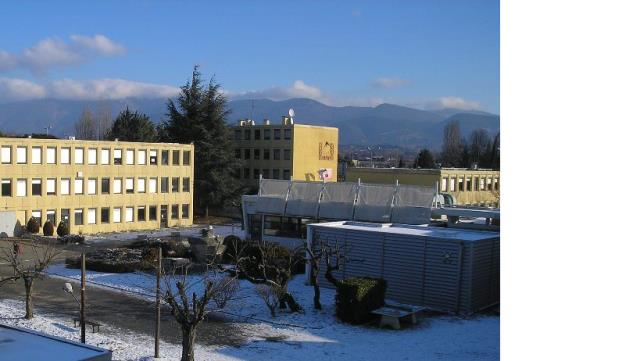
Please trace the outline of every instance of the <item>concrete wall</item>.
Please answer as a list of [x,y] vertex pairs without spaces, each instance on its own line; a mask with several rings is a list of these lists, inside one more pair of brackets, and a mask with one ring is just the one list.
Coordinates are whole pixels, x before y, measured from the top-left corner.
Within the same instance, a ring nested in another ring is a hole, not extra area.
[[293,176],[294,180],[316,181],[321,181],[319,170],[326,169],[331,173],[331,177],[326,179],[327,182],[336,182],[338,175],[338,128],[301,125],[295,125],[294,137],[293,162]]

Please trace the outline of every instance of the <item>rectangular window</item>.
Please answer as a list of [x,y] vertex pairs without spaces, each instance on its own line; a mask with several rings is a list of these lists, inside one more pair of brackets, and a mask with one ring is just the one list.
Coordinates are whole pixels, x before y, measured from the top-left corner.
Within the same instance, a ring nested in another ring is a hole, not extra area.
[[31,195],[35,196],[39,196],[42,195],[42,180],[40,179],[33,179],[32,178],[31,183],[32,188]]
[[255,179],[259,179],[260,174],[260,170],[258,169],[253,169],[253,178]]
[[281,138],[281,129],[274,129],[274,140],[280,140]]
[[239,148],[237,148],[234,150],[235,154],[235,158],[237,159],[241,159],[241,149]]
[[125,181],[125,192],[128,194],[133,194],[134,192],[134,178],[126,178]]
[[56,195],[56,178],[48,178],[46,181],[46,189],[47,195]]
[[145,206],[138,206],[137,209],[137,220],[140,221],[146,221],[146,210]]
[[188,219],[189,217],[189,204],[183,204],[182,207],[182,218],[184,219]]
[[12,195],[11,179],[2,179],[1,182],[1,196],[6,197],[11,197]]
[[162,177],[161,180],[161,193],[168,193],[169,179],[168,177]]
[[101,193],[104,194],[109,194],[110,192],[110,178],[102,178],[101,181]]
[[96,217],[97,209],[95,208],[89,208],[87,212],[87,224],[96,224]]
[[126,160],[126,165],[134,165],[134,150],[130,149],[127,149],[126,152],[126,157],[125,162]]
[[84,220],[83,219],[83,209],[75,209],[74,212],[74,225],[83,225]]
[[445,192],[447,191],[447,187],[448,179],[449,178],[445,177],[441,179],[441,183],[440,190],[441,192]]
[[36,220],[39,225],[42,225],[42,214],[40,210],[32,210],[31,214],[31,218],[32,217]]
[[16,186],[17,191],[16,196],[21,197],[25,197],[27,194],[27,180],[25,179],[17,179],[17,188]]
[[125,222],[133,222],[134,220],[134,211],[133,207],[126,207],[125,210]]
[[70,153],[71,149],[69,148],[61,148],[61,159],[60,163],[63,164],[70,164]]
[[250,149],[246,148],[248,149],[244,149],[244,159],[248,159],[246,160],[250,159]]
[[176,204],[171,206],[171,218],[174,219],[178,219],[179,217],[178,210],[178,205]]
[[120,223],[121,221],[121,208],[113,208],[113,223]]
[[280,179],[280,170],[278,169],[273,169],[272,171],[272,175],[273,179]]
[[189,177],[185,177],[183,178],[182,191],[185,192],[190,192],[190,179]]
[[270,140],[271,138],[271,129],[266,129],[264,130],[263,139],[266,140]]
[[67,179],[64,178],[60,180],[61,189],[60,190],[60,194],[63,195],[69,195],[70,193],[70,179],[67,178]]
[[180,151],[178,150],[173,150],[172,153],[172,165],[180,165]]
[[137,183],[137,192],[140,193],[145,193],[146,191],[146,179],[144,178],[138,178]]
[[248,129],[244,131],[244,140],[250,140],[250,129],[249,131]]
[[284,169],[283,172],[283,179],[286,180],[290,180],[291,176],[290,174],[290,170],[288,169]]
[[101,221],[99,221],[103,224],[108,224],[109,222],[109,209],[108,207],[104,207],[102,208],[101,209]]
[[487,178],[486,184],[487,188],[488,191],[492,191],[493,189],[493,187],[492,178]]
[[189,151],[183,151],[183,165],[190,165],[191,156],[191,152]]
[[454,192],[455,190],[455,179],[453,176],[451,179],[450,177],[449,190],[450,192]]
[[47,147],[46,154],[46,160],[47,164],[56,164],[56,157],[57,159],[56,152],[56,147]]
[[260,133],[261,133],[259,129],[255,129],[254,132],[254,140],[260,140],[261,136],[260,138]]
[[74,163],[77,164],[84,164],[84,148],[75,148],[74,155]]
[[485,190],[485,180],[484,178],[480,178],[479,181],[480,190],[483,191]]
[[243,171],[243,178],[248,179],[250,175],[250,171],[249,168],[244,168]]
[[63,209],[65,208],[61,209],[61,221],[65,223],[66,225],[70,225],[70,209]]
[[234,131],[234,139],[237,140],[241,140],[241,130],[237,129],[235,130]]
[[273,149],[273,159],[276,160],[280,160],[280,149]]
[[27,162],[27,147],[18,146],[16,149],[17,151],[16,162],[19,164],[26,164]]
[[146,153],[147,154],[146,150],[138,150],[137,157],[137,164],[140,165],[146,165],[147,161],[146,157],[147,157]]
[[104,165],[109,165],[110,163],[110,149],[101,149],[101,164]]
[[47,210],[46,213],[46,220],[50,222],[55,226],[57,226],[56,221],[56,210]]
[[122,178],[114,178],[114,180],[113,185],[114,185],[113,189],[113,193],[116,194],[121,194],[122,192]]
[[149,221],[156,221],[157,219],[157,206],[149,206]]
[[263,149],[263,159],[265,160],[269,160],[270,158],[270,150],[268,149]]
[[284,139],[286,140],[290,140],[291,138],[291,129],[284,129]]
[[458,179],[458,191],[464,191],[464,179],[460,177]]
[[479,189],[479,182],[478,177],[474,177],[474,191],[478,191]]
[[41,164],[42,162],[42,148],[40,147],[32,147],[31,150],[32,150],[31,163],[34,164]]
[[150,150],[150,164],[153,165],[157,165],[157,150]]
[[114,160],[113,164],[116,165],[122,165],[122,149],[114,149],[113,154],[114,152]]
[[259,160],[260,158],[260,150],[258,149],[254,149],[253,153],[254,155],[254,160]]
[[95,148],[89,148],[88,151],[88,159],[87,163],[90,165],[96,165],[97,163],[97,149]]
[[9,146],[2,146],[0,149],[0,163],[5,164],[10,164],[11,162],[11,147]]
[[269,169],[263,169],[262,172],[262,177],[266,179],[269,179],[270,177],[270,173]]
[[169,163],[169,151],[167,150],[162,150],[161,155],[162,160],[161,158],[162,165],[168,165]]
[[284,157],[284,160],[291,160],[291,150],[289,149],[284,149],[283,153]]
[[466,178],[466,189],[467,191],[471,191],[472,189],[472,183],[471,178]]
[[179,191],[179,177],[174,177],[172,178],[171,191],[173,193],[175,193]]
[[97,194],[97,179],[88,179],[87,186],[87,194],[92,195],[93,195]]
[[157,193],[157,178],[149,178],[149,193]]
[[76,178],[74,181],[74,194],[83,194],[83,183],[84,183],[82,178]]
[[495,178],[494,181],[494,189],[495,191],[499,191],[499,178]]

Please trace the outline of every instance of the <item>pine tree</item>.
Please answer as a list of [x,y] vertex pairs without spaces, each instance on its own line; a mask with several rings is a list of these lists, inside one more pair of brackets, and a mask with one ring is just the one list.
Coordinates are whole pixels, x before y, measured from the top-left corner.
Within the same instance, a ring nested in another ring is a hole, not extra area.
[[149,142],[153,142],[157,141],[157,133],[154,125],[145,113],[131,112],[128,107],[120,113],[114,122],[107,134],[107,139],[111,140],[118,139],[124,141]]
[[431,169],[436,168],[434,158],[431,152],[427,149],[422,149],[417,156],[414,162],[414,168],[416,168]]

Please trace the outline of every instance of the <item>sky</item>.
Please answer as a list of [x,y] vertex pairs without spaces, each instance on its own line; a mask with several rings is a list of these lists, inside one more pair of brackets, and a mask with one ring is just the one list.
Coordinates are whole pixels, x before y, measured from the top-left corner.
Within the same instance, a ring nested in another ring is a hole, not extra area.
[[374,106],[385,102],[425,109],[455,108],[483,110],[499,114],[499,0],[480,1],[304,1],[63,1],[9,1],[0,3],[0,102],[47,98],[72,99],[114,99],[130,97],[173,97],[190,77],[193,66],[197,64],[205,78],[214,77],[231,99],[252,98],[285,99],[304,96],[334,106]]

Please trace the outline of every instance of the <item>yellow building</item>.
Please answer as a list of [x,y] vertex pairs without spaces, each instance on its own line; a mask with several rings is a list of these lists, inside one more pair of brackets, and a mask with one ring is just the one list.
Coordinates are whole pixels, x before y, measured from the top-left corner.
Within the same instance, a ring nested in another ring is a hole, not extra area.
[[33,216],[42,224],[50,219],[56,227],[61,220],[65,221],[73,234],[132,230],[155,229],[161,227],[192,224],[193,178],[194,145],[111,141],[86,141],[67,139],[0,138],[0,211],[15,211],[17,221],[23,226]]
[[499,206],[500,171],[480,169],[476,170],[460,168],[428,169],[384,168],[361,168],[351,167],[346,169],[346,181],[354,182],[360,180],[365,183],[374,183],[393,184],[397,181],[401,184],[406,184],[426,186],[434,186],[438,184],[440,193],[451,194],[456,199],[456,204],[467,205]]
[[262,125],[257,125],[251,120],[242,120],[233,130],[233,139],[236,159],[242,159],[244,164],[241,171],[240,178],[254,183],[262,174],[262,178],[273,179],[320,181],[324,177],[325,181],[335,182],[337,178],[338,158],[338,128],[329,127],[294,124],[291,117],[283,117],[281,124],[272,124],[266,119]]

